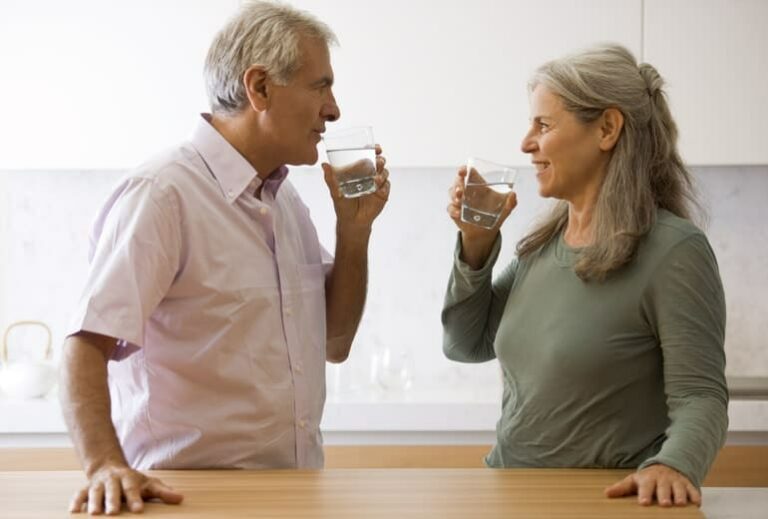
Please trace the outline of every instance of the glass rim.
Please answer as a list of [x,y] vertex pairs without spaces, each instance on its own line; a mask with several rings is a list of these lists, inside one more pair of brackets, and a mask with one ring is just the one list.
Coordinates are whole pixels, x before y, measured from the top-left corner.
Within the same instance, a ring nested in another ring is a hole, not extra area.
[[472,156],[466,160],[466,166],[468,171],[474,166],[481,165],[492,166],[497,168],[505,172],[510,172],[516,174],[520,171],[518,167],[478,157]]

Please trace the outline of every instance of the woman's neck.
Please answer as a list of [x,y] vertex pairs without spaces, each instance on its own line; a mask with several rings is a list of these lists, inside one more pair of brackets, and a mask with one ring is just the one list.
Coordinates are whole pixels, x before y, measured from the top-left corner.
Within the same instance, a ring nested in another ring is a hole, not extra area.
[[594,214],[597,200],[595,195],[594,199],[584,200],[580,203],[569,202],[569,209],[568,220],[565,231],[564,236],[565,243],[571,247],[577,248],[587,246],[593,243],[594,239]]

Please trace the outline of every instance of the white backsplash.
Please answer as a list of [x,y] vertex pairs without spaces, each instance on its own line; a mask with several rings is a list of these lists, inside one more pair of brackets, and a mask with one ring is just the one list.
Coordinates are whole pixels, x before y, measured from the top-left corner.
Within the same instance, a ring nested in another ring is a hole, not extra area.
[[[371,243],[369,292],[366,310],[352,354],[344,365],[328,367],[328,397],[337,400],[379,399],[392,400],[454,399],[484,401],[499,399],[500,381],[497,364],[465,365],[450,362],[442,356],[440,312],[456,236],[455,228],[445,213],[447,193],[455,172],[444,168],[397,169],[391,172],[392,190],[390,203],[375,224]],[[0,171],[0,331],[17,319],[39,319],[52,327],[56,355],[63,340],[70,312],[78,297],[87,268],[87,241],[91,220],[121,173],[116,171]],[[768,269],[764,268],[768,252],[768,206],[764,200],[768,194],[768,167],[693,168],[710,215],[708,233],[719,262],[728,304],[727,352],[729,376],[768,376],[768,352],[763,339],[768,333],[764,317],[768,311]],[[322,242],[333,253],[334,223],[332,208],[320,171],[302,167],[289,175],[310,208]],[[519,206],[505,225],[502,262],[510,260],[516,242],[548,203],[538,197],[532,172],[526,168],[520,176],[517,187]],[[18,334],[12,356],[21,355],[26,343],[37,339]]]

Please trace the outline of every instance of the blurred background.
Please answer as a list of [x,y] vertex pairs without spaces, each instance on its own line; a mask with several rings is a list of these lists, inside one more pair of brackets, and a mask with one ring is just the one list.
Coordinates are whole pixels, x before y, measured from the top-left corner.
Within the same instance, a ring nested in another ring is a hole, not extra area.
[[[491,0],[391,0],[374,4],[349,0],[295,0],[292,5],[312,12],[333,27],[341,44],[331,52],[342,119],[332,127],[371,125],[387,156],[392,182],[391,202],[375,225],[370,254],[370,284],[366,312],[349,361],[328,368],[328,399],[325,429],[332,434],[422,431],[490,441],[500,399],[501,383],[497,364],[459,365],[442,358],[440,312],[456,237],[455,228],[445,214],[447,191],[457,168],[471,155],[522,167],[517,189],[520,206],[504,226],[502,264],[512,257],[515,244],[550,202],[539,198],[528,160],[518,147],[528,125],[527,80],[535,67],[547,60],[601,41],[621,42],[665,77],[672,110],[679,125],[682,157],[691,165],[710,217],[707,231],[719,261],[728,303],[727,376],[762,403],[732,421],[732,428],[768,437],[768,350],[765,346],[768,281],[768,232],[765,228],[768,187],[768,99],[765,94],[768,71],[768,2],[757,0],[549,0],[534,2]],[[0,333],[17,320],[40,320],[50,327],[54,341],[50,364],[55,365],[69,317],[86,274],[88,231],[96,212],[119,177],[158,151],[188,137],[200,112],[208,111],[201,74],[204,55],[215,32],[241,3],[235,0],[1,0],[0,5],[0,99],[3,103],[3,123],[0,127]],[[53,388],[45,398],[20,402],[0,393],[0,443],[24,443],[35,437],[65,442]],[[293,168],[290,178],[310,208],[323,245],[333,251],[334,214],[318,167]],[[46,339],[40,328],[16,328],[6,343],[10,362],[41,359]]]

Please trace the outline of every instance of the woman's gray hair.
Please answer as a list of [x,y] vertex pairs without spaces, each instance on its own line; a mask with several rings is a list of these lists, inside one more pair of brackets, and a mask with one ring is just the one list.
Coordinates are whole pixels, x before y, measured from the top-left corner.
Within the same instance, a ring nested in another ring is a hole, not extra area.
[[301,65],[299,42],[301,35],[322,40],[329,46],[337,43],[336,37],[329,27],[309,13],[295,9],[285,4],[258,1],[244,3],[238,12],[216,35],[209,49],[204,66],[204,74],[207,92],[212,113],[237,113],[245,107],[248,101],[243,81],[244,72],[253,65],[262,65],[272,80],[279,84],[286,85]]
[[[640,241],[654,225],[658,209],[665,209],[683,218],[690,218],[692,209],[700,209],[694,193],[691,176],[682,161],[677,148],[677,128],[669,110],[663,87],[664,81],[652,65],[645,63],[638,65],[633,55],[625,48],[616,44],[605,44],[543,64],[534,74],[529,84],[529,92],[541,84],[562,99],[565,109],[583,123],[595,122],[607,108],[617,108],[624,116],[624,125],[608,164],[593,216],[594,242],[582,250],[574,269],[582,280],[602,280],[634,258]],[[522,258],[539,250],[564,230],[568,221],[568,202],[560,201],[537,227],[517,244],[517,255]]]

